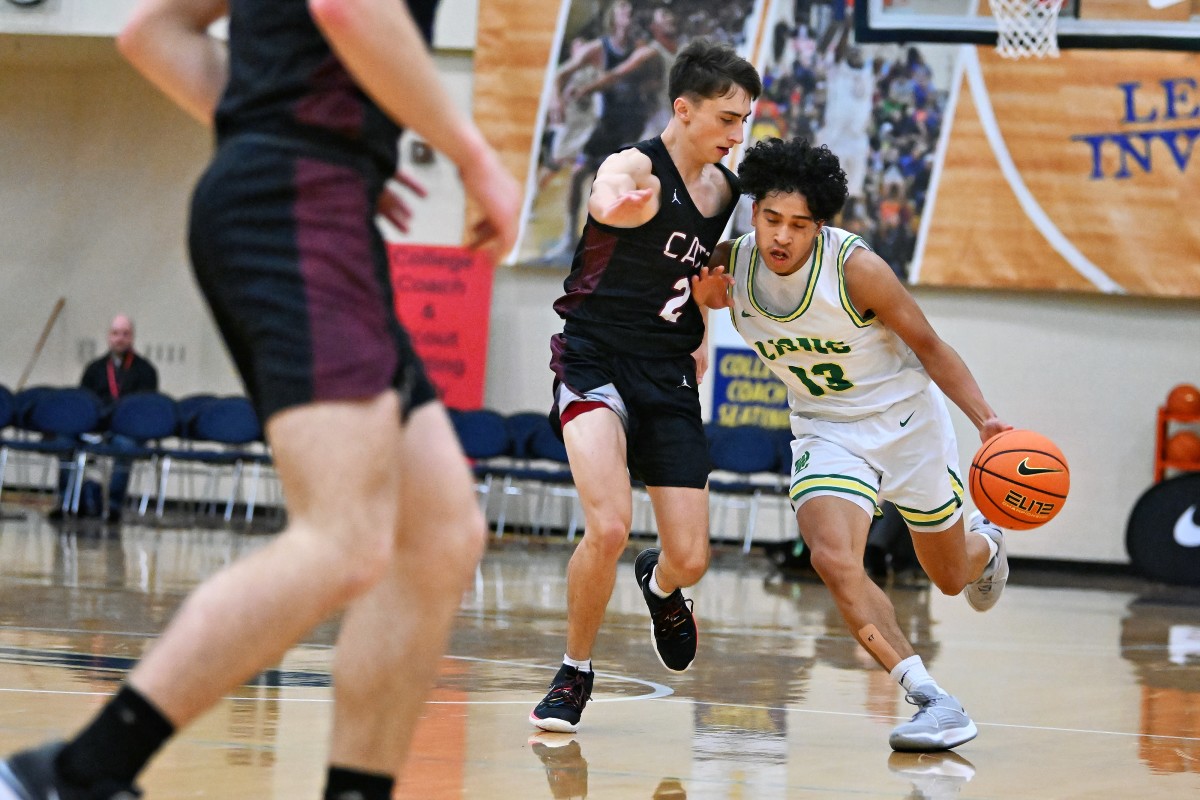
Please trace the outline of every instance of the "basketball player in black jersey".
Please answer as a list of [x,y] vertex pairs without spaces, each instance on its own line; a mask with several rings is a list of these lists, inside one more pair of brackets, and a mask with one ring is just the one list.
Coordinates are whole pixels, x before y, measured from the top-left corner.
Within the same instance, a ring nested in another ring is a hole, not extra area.
[[[498,258],[515,244],[520,189],[473,123],[448,102],[428,49],[435,0],[267,0],[181,0],[142,0],[117,42],[126,58],[186,111],[217,128],[217,151],[193,197],[189,240],[195,275],[265,427],[287,501],[288,526],[281,535],[201,584],[100,714],[73,740],[17,754],[0,765],[0,799],[131,800],[135,778],[163,742],[247,679],[274,663],[317,623],[344,609],[334,663],[334,713],[325,800],[387,800],[406,757],[413,731],[463,593],[482,551],[486,527],[474,501],[471,477],[452,427],[394,313],[384,244],[374,222],[382,191],[395,170],[399,125],[408,125],[451,160],[484,218],[472,243]],[[227,10],[232,14],[228,46],[206,32]]]
[[563,332],[552,338],[555,403],[552,415],[560,424],[585,515],[585,533],[568,567],[568,630],[566,655],[546,697],[531,713],[531,723],[545,730],[574,732],[592,688],[591,650],[614,585],[618,560],[629,538],[632,514],[631,476],[645,483],[653,504],[662,546],[639,553],[634,570],[651,612],[655,652],[668,670],[685,671],[695,657],[698,629],[679,588],[693,585],[707,569],[709,554],[707,479],[710,467],[697,387],[708,363],[704,316],[690,296],[690,278],[707,263],[741,192],[735,175],[719,163],[743,140],[745,122],[762,86],[755,68],[727,47],[698,39],[680,52],[668,78],[674,115],[661,135],[614,154],[599,167],[588,204],[589,215],[556,311],[565,320]]

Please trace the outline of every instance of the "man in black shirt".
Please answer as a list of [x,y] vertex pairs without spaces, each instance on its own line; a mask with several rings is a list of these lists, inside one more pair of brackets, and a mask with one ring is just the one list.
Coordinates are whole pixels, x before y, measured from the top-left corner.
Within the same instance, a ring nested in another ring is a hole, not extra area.
[[[87,365],[80,380],[81,387],[90,390],[100,399],[102,406],[102,419],[110,413],[117,400],[125,396],[141,392],[155,392],[159,389],[157,369],[146,359],[133,350],[134,324],[128,316],[120,314],[113,319],[107,334],[108,352]],[[106,520],[111,523],[119,522],[129,480],[132,463],[131,459],[118,457],[114,458],[108,492],[108,506]],[[138,444],[127,437],[115,434],[109,436],[109,444],[122,449],[133,450]],[[69,477],[68,470],[61,470],[59,480],[60,491],[65,490]],[[50,514],[51,518],[61,518],[64,504],[60,499]]]
[[82,387],[90,390],[98,396],[106,408],[110,408],[121,397],[141,392],[154,392],[158,390],[158,376],[156,368],[147,359],[136,353],[133,347],[134,337],[134,324],[127,315],[117,315],[112,321],[107,336],[108,352],[87,365],[80,382]]

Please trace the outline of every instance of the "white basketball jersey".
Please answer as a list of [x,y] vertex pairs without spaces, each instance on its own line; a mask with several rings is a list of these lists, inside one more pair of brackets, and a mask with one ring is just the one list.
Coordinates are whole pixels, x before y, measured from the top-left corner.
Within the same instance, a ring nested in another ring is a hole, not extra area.
[[802,416],[838,420],[856,420],[875,414],[924,390],[931,382],[916,356],[901,339],[872,316],[865,318],[853,306],[845,288],[843,263],[854,249],[867,246],[860,236],[826,225],[816,239],[814,250],[805,266],[790,276],[778,276],[761,263],[753,231],[735,240],[730,259],[734,279],[732,321],[738,332],[788,388],[791,412]]

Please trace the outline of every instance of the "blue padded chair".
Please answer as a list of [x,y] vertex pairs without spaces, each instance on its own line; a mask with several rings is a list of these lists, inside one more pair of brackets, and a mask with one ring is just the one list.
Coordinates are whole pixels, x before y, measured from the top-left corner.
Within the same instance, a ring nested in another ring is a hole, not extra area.
[[198,467],[207,475],[205,494],[210,508],[218,507],[212,498],[225,471],[229,471],[230,490],[225,502],[224,522],[231,522],[234,508],[243,490],[243,477],[248,467],[251,474],[249,488],[246,493],[246,523],[252,522],[263,468],[271,465],[271,457],[262,443],[263,431],[255,410],[247,397],[219,397],[203,405],[195,417],[189,434],[180,448],[165,448],[160,451],[161,465],[156,516],[161,518],[170,474],[174,464],[183,464]]
[[175,401],[179,423],[179,433],[181,437],[191,437],[194,432],[195,421],[200,411],[206,406],[220,398],[216,395],[207,393],[200,393],[184,396]]
[[722,511],[734,507],[745,507],[748,513],[743,542],[743,552],[750,552],[760,500],[765,491],[774,491],[778,485],[776,480],[779,448],[777,442],[766,429],[754,426],[716,427],[712,432],[710,451],[714,475],[710,480],[710,496]]
[[532,502],[530,512],[531,529],[535,533],[542,533],[546,528],[547,502],[552,496],[571,500],[572,508],[567,530],[569,539],[573,541],[578,529],[577,493],[569,466],[565,447],[554,431],[546,415],[538,414],[529,418],[525,439],[516,448],[525,455],[521,463],[505,473],[501,496],[501,506],[497,524],[497,536],[503,535],[508,497],[530,495]]
[[[450,418],[465,455],[470,461],[482,512],[487,518],[495,481],[505,472],[505,467],[500,460],[512,456],[512,441],[504,416],[495,411],[487,409],[470,410],[450,410]],[[498,530],[502,532],[503,516],[498,520]]]
[[548,419],[543,417],[544,423],[534,430],[529,440],[528,447],[532,458],[546,465],[537,473],[536,481],[542,500],[535,518],[535,533],[542,530],[542,522],[546,517],[545,501],[552,497],[565,498],[571,505],[571,512],[567,530],[568,541],[573,541],[577,533],[579,521],[579,497],[570,467],[566,448],[553,429]]
[[[156,468],[160,461],[162,441],[179,433],[179,418],[176,403],[171,397],[155,391],[122,396],[114,405],[110,418],[108,431],[111,436],[99,442],[83,445],[84,460],[103,459],[107,462],[106,484],[119,458],[133,461],[132,470],[147,463]],[[144,516],[148,504],[151,480],[143,493],[138,513]],[[111,437],[123,437],[119,441]]]
[[79,388],[39,387],[16,394],[14,398],[16,424],[28,432],[40,434],[40,438],[4,438],[0,458],[0,488],[3,488],[4,472],[10,451],[45,457],[42,484],[47,483],[51,465],[56,466],[69,474],[67,484],[64,488],[61,507],[64,512],[77,508],[82,482],[83,453],[78,450],[78,439],[81,435],[94,432],[99,428],[101,411],[99,399],[90,391]]
[[541,412],[527,411],[510,414],[505,417],[505,422],[512,444],[512,454],[515,459],[522,460],[527,460],[531,457],[528,451],[529,442],[534,431],[539,429],[548,422],[546,413]]

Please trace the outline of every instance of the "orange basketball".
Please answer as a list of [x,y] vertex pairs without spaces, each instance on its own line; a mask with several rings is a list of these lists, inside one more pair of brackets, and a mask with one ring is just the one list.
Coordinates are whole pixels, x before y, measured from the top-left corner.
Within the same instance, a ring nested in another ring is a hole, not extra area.
[[1060,449],[1047,437],[1029,430],[1014,429],[992,437],[975,454],[969,470],[969,491],[976,506],[990,521],[1003,528],[1021,530],[1036,528],[1046,523],[1060,511],[1068,494],[1070,479],[1068,465]]
[[1165,456],[1167,460],[1175,462],[1189,462],[1200,463],[1200,435],[1190,430],[1183,430],[1176,433],[1169,438],[1165,447]]
[[1200,414],[1200,389],[1193,385],[1187,384],[1179,384],[1169,392],[1166,403],[1166,410],[1172,413],[1183,414]]

